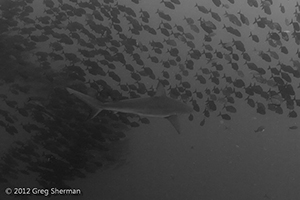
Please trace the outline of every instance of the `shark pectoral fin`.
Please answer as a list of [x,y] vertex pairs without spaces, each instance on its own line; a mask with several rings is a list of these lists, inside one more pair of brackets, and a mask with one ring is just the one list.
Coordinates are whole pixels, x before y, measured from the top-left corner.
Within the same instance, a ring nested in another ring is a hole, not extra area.
[[102,111],[102,109],[96,110],[98,109],[93,109],[92,107],[91,111],[84,121],[85,122],[89,121],[96,117],[98,114],[98,113]]
[[166,117],[167,121],[168,119],[169,121],[180,135],[181,131],[180,126],[178,119],[178,116],[176,115],[172,115],[168,117]]
[[88,119],[92,119],[96,117],[102,110],[103,109],[98,109],[92,108],[92,113],[91,111],[90,118]]
[[92,112],[89,119],[93,119],[98,113],[102,111],[103,104],[96,99],[82,93],[77,91],[70,88],[66,88],[69,93],[74,95],[81,100],[87,104],[92,108]]

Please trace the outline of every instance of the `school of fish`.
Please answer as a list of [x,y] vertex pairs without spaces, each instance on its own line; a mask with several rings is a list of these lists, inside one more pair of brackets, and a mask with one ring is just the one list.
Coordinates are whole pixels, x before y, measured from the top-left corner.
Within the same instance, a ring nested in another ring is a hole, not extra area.
[[[0,127],[13,138],[24,132],[31,134],[28,141],[15,141],[3,157],[0,166],[0,182],[8,183],[19,174],[38,173],[37,183],[45,187],[56,186],[67,187],[64,181],[77,177],[84,178],[86,172],[93,173],[104,165],[118,159],[109,152],[110,144],[125,137],[125,131],[129,127],[138,127],[140,123],[149,124],[149,120],[143,116],[136,116],[134,111],[130,114],[105,111],[93,120],[85,120],[89,113],[89,108],[81,102],[76,100],[67,92],[66,88],[71,88],[94,97],[101,102],[116,101],[155,96],[157,82],[161,83],[170,97],[191,106],[194,111],[187,116],[190,121],[196,121],[202,127],[210,117],[218,117],[222,120],[231,120],[238,111],[236,104],[249,105],[261,116],[272,112],[285,115],[289,118],[298,118],[300,99],[297,90],[300,86],[300,49],[300,3],[292,1],[274,2],[270,0],[246,0],[242,3],[236,0],[207,0],[203,6],[200,1],[166,0],[149,2],[145,0],[88,0],[3,0],[0,4],[1,16],[0,37],[0,57],[2,65],[0,78],[2,91],[0,95],[4,106],[0,108]],[[254,133],[264,132],[266,128],[259,124]],[[292,124],[287,126],[287,130],[297,130],[299,126]],[[25,163],[25,169],[17,163]],[[88,156],[92,152],[99,153]]]

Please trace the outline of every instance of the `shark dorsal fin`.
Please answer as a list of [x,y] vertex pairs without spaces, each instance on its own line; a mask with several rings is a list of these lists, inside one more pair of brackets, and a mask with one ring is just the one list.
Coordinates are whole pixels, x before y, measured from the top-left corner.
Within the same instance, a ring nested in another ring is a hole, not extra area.
[[157,86],[156,93],[154,96],[158,97],[161,96],[166,96],[166,93],[164,87],[160,81]]

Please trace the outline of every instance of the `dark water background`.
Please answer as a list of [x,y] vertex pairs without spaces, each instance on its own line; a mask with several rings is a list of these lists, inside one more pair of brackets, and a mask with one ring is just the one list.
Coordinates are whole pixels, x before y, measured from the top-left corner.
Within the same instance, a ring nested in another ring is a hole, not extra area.
[[[206,199],[216,200],[243,199],[248,200],[258,199],[295,200],[300,198],[299,155],[300,151],[299,140],[298,119],[294,112],[300,112],[295,100],[298,96],[299,76],[289,72],[290,82],[284,79],[282,73],[276,76],[282,78],[284,83],[272,86],[260,80],[272,80],[273,73],[268,67],[281,69],[277,62],[292,66],[295,72],[300,70],[292,60],[299,60],[296,53],[299,46],[293,36],[296,32],[292,24],[287,25],[285,20],[297,22],[294,12],[299,12],[295,1],[271,1],[270,6],[271,14],[267,14],[261,8],[248,5],[250,1],[243,0],[232,3],[226,0],[218,7],[212,0],[198,1],[182,1],[172,9],[159,1],[108,1],[71,1],[38,1],[11,1],[1,0],[1,87],[1,159],[0,163],[1,177],[1,199],[45,199],[44,195],[31,195],[7,196],[4,192],[5,188],[80,188],[82,195],[52,195],[51,199],[145,199]],[[193,106],[193,101],[200,107],[200,112],[195,111],[192,116],[186,115],[181,117],[182,134],[178,135],[167,119],[149,118],[150,123],[137,116],[103,111],[96,119],[86,122],[90,110],[87,106],[67,93],[64,87],[70,87],[95,97],[102,101],[110,101],[149,96],[156,87],[158,80],[162,81],[169,96]],[[289,36],[289,41],[280,39],[282,45],[288,48],[288,54],[281,52],[279,45],[272,47],[266,40],[270,31],[280,34],[278,30],[269,27],[261,28],[253,23],[258,16],[265,17],[278,23]],[[259,85],[264,92],[276,91],[279,95],[266,97],[256,92],[249,98],[264,105],[266,114],[261,114],[261,109],[256,103],[254,109],[247,104],[245,88],[228,82],[222,78],[224,74],[233,80],[240,79],[247,85]],[[232,39],[242,42],[253,63],[266,72],[262,75],[247,66],[241,52],[234,47]],[[224,16],[225,11],[239,17],[238,10],[250,20],[250,25],[237,26]],[[209,35],[200,27],[199,18],[212,22],[216,27],[210,41],[205,41],[204,35]],[[280,56],[268,62],[258,55],[260,51],[266,53],[269,48]],[[210,13],[202,13],[195,7],[196,3],[220,15],[221,21],[214,20]],[[214,50],[230,55],[232,61],[238,65],[238,70],[233,69],[226,59],[217,57]],[[172,26],[169,38],[157,29],[161,21]],[[195,60],[189,55],[191,48],[187,41],[202,53],[209,53]],[[229,52],[219,44],[220,40],[233,48],[233,52],[239,56],[239,60],[233,60]],[[183,27],[185,33],[191,33],[195,38],[183,41],[186,36],[175,28],[175,24]],[[233,27],[241,33],[240,38],[223,29],[224,25]],[[200,32],[192,31],[184,17],[193,19]],[[276,113],[267,107],[274,102],[280,105],[282,112]],[[140,9],[149,13],[149,22],[142,21]],[[156,13],[157,9],[169,15],[171,20],[167,21]],[[232,105],[237,110],[234,114],[224,109],[224,105]],[[280,89],[280,85],[290,85],[296,94],[292,94],[286,89]],[[256,43],[249,36],[251,32],[259,36],[260,42]],[[146,31],[145,24],[156,30],[156,35]],[[200,83],[194,75],[202,75],[207,83]],[[218,116],[219,112],[230,115],[230,121]],[[173,48],[178,50],[178,56],[173,56],[167,51]],[[207,103],[209,98],[218,108],[214,111]],[[173,47],[163,40],[168,38],[177,42]],[[170,88],[183,89],[179,94],[170,92]],[[163,48],[153,47],[153,41],[163,44]],[[239,97],[227,87],[242,93],[243,97]],[[216,69],[212,63],[222,64],[222,69]],[[187,66],[188,59],[194,61],[194,66]],[[159,62],[149,59],[148,55],[157,57]],[[202,98],[196,97],[195,90],[203,94]],[[280,11],[280,3],[285,7],[285,14]],[[140,57],[144,64],[137,63],[135,57]],[[213,50],[206,50],[203,44],[210,45]],[[212,81],[212,76],[219,80],[219,85]],[[204,74],[203,68],[209,69],[209,74]],[[230,103],[225,97],[230,97],[235,101]],[[205,110],[210,113],[210,117],[203,115]],[[190,83],[190,87],[184,87],[184,82]],[[168,79],[163,75],[163,71],[169,74]],[[217,88],[222,92],[218,93],[213,88]],[[154,52],[160,48],[162,53]],[[176,33],[180,33],[180,37],[175,37]]]

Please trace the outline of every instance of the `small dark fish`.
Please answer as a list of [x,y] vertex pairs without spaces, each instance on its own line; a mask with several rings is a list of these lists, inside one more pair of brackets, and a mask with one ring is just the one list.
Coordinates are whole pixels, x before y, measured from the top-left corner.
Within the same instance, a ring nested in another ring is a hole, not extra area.
[[192,87],[191,86],[189,82],[185,81],[183,82],[181,82],[181,84],[184,88],[188,89]]
[[265,127],[263,126],[258,127],[256,130],[253,131],[256,133],[260,133],[265,131]]
[[208,118],[209,116],[210,118],[210,113],[206,108],[203,112],[204,116]]
[[184,33],[184,36],[189,39],[192,40],[194,40],[194,36],[190,33]]
[[194,118],[192,114],[190,114],[188,118],[189,118],[190,121],[193,121]]
[[238,18],[239,17],[237,17],[233,14],[226,13],[228,12],[226,10],[224,15],[226,15],[224,16],[228,18],[230,22],[238,26],[241,26],[242,24]]
[[162,25],[163,27],[167,29],[172,30],[172,27],[169,23],[161,21],[160,26]]
[[20,108],[18,107],[16,108],[21,115],[25,117],[29,116],[29,114],[25,108]]
[[218,7],[222,4],[220,0],[212,0],[214,4]]
[[159,61],[157,57],[156,56],[152,56],[149,54],[148,58],[150,58],[150,60],[154,63],[158,63]]
[[289,36],[287,32],[283,31],[282,33],[281,31],[281,36],[283,40],[288,41],[289,41]]
[[264,28],[266,27],[266,22],[260,18],[258,20],[256,17],[253,23],[253,24],[257,24],[259,26],[257,27]]
[[282,13],[285,13],[285,8],[281,3],[280,5],[280,9]]
[[52,0],[44,0],[43,3],[44,3],[46,7],[51,8],[53,8],[55,4],[54,3]]
[[203,20],[201,17],[199,20],[200,21],[200,25],[204,31],[205,31],[209,34],[212,34],[214,29],[215,31],[216,29],[216,27],[212,22]]
[[293,110],[294,111],[290,111],[288,115],[288,117],[292,118],[296,118],[297,117],[297,113]]
[[226,26],[224,23],[223,30],[225,28],[227,31],[228,32],[238,37],[241,37],[241,33],[236,29],[230,26]]
[[221,116],[223,118],[221,119],[227,120],[231,120],[231,119],[230,115],[226,114],[222,114],[221,111],[218,116]]
[[270,48],[267,52],[269,53],[271,57],[275,59],[279,59],[279,58],[278,54],[274,51],[271,51]]
[[203,126],[205,123],[205,118],[200,122],[200,126]]
[[141,80],[141,76],[138,74],[134,72],[131,73],[131,78],[135,79],[133,80],[140,81]]
[[178,31],[183,33],[184,32],[184,28],[182,26],[175,24],[174,26]]
[[257,107],[256,111],[258,111],[256,112],[263,115],[266,114],[266,109],[264,105],[265,104],[259,103],[261,102],[256,102]]
[[169,45],[174,47],[178,45],[177,44],[175,40],[171,39],[167,39],[167,41],[165,38],[163,42],[167,43]]
[[206,106],[209,110],[214,111],[218,110],[217,109],[217,107],[215,103],[214,102],[214,101],[208,99],[206,102]]
[[288,50],[285,46],[281,46],[280,49],[282,53],[287,54],[288,54]]
[[130,0],[134,3],[137,4],[139,4],[140,0]]
[[205,14],[209,13],[209,12],[206,7],[202,6],[200,6],[196,3],[195,7],[197,7],[199,11]]
[[249,96],[245,99],[247,100],[247,104],[251,107],[254,108],[255,106],[255,101],[254,100],[249,97],[251,96]]
[[271,15],[272,14],[271,11],[270,5],[269,1],[261,1],[261,6],[263,10],[266,14]]
[[223,109],[224,108],[225,108],[227,112],[236,113],[237,112],[236,108],[230,105],[228,106],[224,105]]
[[18,103],[18,102],[12,100],[8,100],[6,99],[4,100],[7,105],[12,108],[15,108]]
[[200,112],[200,108],[196,100],[192,100],[193,108],[196,112]]
[[168,37],[170,36],[170,32],[165,28],[162,28],[160,25],[157,30],[160,30],[162,34]]
[[245,85],[244,81],[241,79],[236,79],[233,83],[234,86],[238,88],[243,88]]
[[233,60],[238,61],[239,59],[239,58],[238,54],[232,53],[231,52],[232,59],[235,59]]
[[216,21],[221,22],[221,18],[218,13],[211,11],[211,9],[208,11],[211,13],[212,19],[213,17]]
[[6,131],[12,135],[15,135],[13,134],[18,133],[18,131],[15,127],[8,124],[7,124],[5,128]]
[[252,34],[252,33],[251,31],[249,37],[251,37],[253,41],[257,42],[258,44],[259,40],[259,37],[256,35]]
[[172,2],[168,1],[166,1],[162,0],[161,3],[165,3],[163,4],[170,9],[174,10],[175,8],[174,4]]
[[284,83],[283,79],[279,77],[273,76],[273,80],[279,85],[284,85]]
[[284,72],[281,72],[281,78],[290,83],[292,80],[289,74]]
[[298,129],[298,126],[291,126],[290,125],[289,130],[294,130]]
[[190,26],[191,30],[192,30],[197,33],[201,32],[200,31],[198,27],[194,24],[193,24],[191,25]]
[[272,61],[270,56],[262,51],[260,51],[259,54],[260,57],[267,62],[271,62]]
[[172,20],[170,16],[171,15],[166,14],[162,11],[158,9],[156,13],[158,13],[159,17],[160,17],[165,20],[167,21],[171,21]]
[[245,15],[240,12],[242,11],[239,11],[238,14],[240,15],[240,19],[242,23],[248,25],[249,27],[250,22],[249,24],[249,20]]
[[238,40],[234,40],[233,38],[233,44],[236,48],[238,50],[242,52],[245,52],[246,50],[242,41]]
[[194,24],[194,20],[193,19],[189,17],[187,19],[184,15],[184,19],[182,19],[186,21],[188,25],[190,25]]
[[278,41],[280,40],[280,38],[279,34],[278,34],[274,32],[269,32],[269,34],[268,34],[271,39]]

